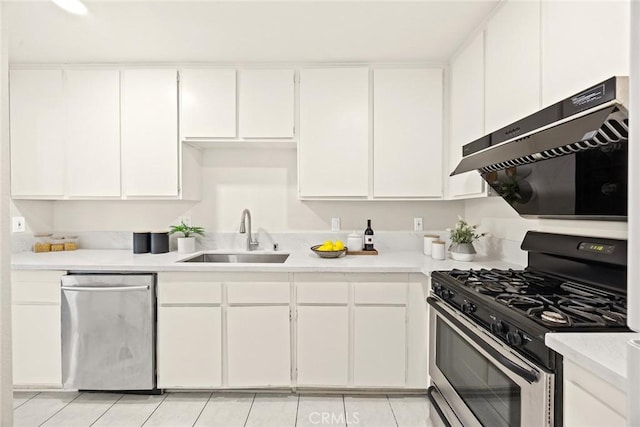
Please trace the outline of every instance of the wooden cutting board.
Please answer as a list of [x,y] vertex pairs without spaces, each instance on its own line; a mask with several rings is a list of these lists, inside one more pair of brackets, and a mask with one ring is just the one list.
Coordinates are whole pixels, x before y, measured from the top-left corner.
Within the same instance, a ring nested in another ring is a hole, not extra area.
[[365,250],[357,251],[347,251],[347,255],[377,255],[380,253],[375,249],[371,251],[363,251]]

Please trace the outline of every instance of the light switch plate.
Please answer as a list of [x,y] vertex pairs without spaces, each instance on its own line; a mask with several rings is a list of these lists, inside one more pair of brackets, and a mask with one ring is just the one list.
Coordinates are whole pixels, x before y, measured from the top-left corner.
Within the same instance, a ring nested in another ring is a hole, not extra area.
[[423,218],[419,217],[415,217],[414,220],[414,231],[423,231]]
[[340,231],[340,218],[338,217],[331,219],[331,231]]
[[12,232],[16,233],[21,232],[25,232],[26,228],[25,222],[25,218],[23,217],[12,217]]

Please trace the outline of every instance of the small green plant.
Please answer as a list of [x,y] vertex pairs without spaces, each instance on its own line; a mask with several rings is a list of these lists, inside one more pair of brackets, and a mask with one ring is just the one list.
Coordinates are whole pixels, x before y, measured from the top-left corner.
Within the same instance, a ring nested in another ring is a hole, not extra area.
[[487,233],[482,233],[478,234],[476,231],[478,225],[469,225],[463,218],[459,217],[459,219],[456,223],[454,228],[450,230],[450,237],[452,242],[457,244],[464,243],[472,243],[485,235]]
[[204,228],[196,226],[190,226],[186,225],[182,220],[180,225],[174,225],[170,227],[170,234],[178,233],[182,233],[184,236],[186,238],[191,236],[191,234],[196,234],[204,236]]

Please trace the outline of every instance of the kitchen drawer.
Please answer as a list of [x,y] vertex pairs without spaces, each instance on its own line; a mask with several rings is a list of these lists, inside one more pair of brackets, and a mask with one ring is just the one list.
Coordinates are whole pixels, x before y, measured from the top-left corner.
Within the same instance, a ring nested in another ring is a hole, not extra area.
[[275,303],[290,303],[290,286],[289,282],[262,282],[256,281],[254,282],[227,282],[227,299],[229,304],[242,304]]
[[187,279],[183,281],[173,282],[159,282],[158,287],[158,302],[161,304],[221,304],[222,300],[222,285],[220,282],[196,281],[190,281]]
[[407,282],[359,282],[354,284],[354,298],[355,304],[397,304],[406,305],[407,299]]
[[61,277],[66,273],[59,271],[17,271],[12,273],[12,299],[13,303],[31,303],[60,304],[61,298]]
[[349,302],[349,291],[348,282],[344,281],[302,281],[296,282],[297,302],[301,304],[308,303],[345,304]]

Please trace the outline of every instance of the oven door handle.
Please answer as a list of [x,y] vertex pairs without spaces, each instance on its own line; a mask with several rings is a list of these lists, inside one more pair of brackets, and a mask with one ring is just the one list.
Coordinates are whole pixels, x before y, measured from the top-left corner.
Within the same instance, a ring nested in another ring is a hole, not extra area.
[[444,423],[445,427],[452,427],[439,405],[434,396],[433,397],[434,390],[436,390],[434,386],[430,386],[427,391],[427,396],[432,406],[436,411],[442,422]]
[[488,344],[481,338],[448,312],[439,307],[437,300],[432,297],[428,297],[427,300],[430,305],[441,315],[465,332],[465,335],[503,366],[525,380],[530,384],[538,381],[539,377],[536,371],[527,369],[515,363],[503,355],[492,346]]

